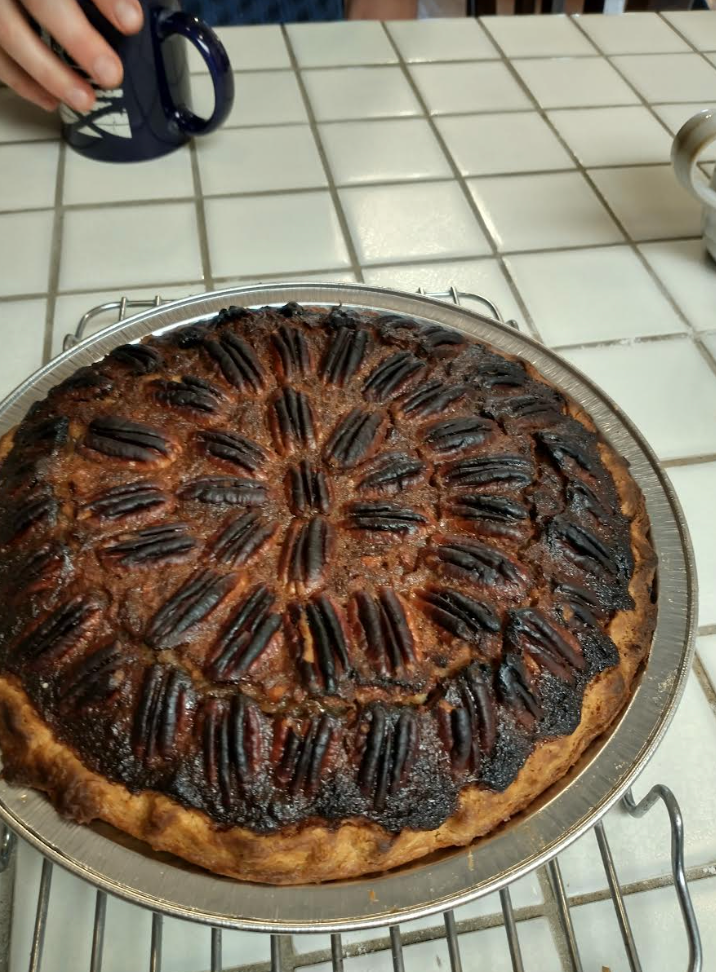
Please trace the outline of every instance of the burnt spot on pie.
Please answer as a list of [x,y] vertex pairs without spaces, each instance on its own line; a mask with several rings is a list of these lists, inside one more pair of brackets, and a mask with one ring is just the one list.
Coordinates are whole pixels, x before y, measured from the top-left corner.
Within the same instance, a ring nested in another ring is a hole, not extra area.
[[355,408],[339,421],[326,443],[324,454],[329,465],[344,469],[350,469],[365,461],[379,445],[385,424],[385,417],[382,413]]
[[229,621],[212,650],[206,670],[207,676],[218,683],[236,681],[248,671],[270,644],[271,640],[281,625],[281,616],[271,610],[276,596],[264,585],[258,585],[243,599]]
[[233,431],[213,429],[197,433],[197,439],[200,447],[206,455],[216,460],[242,469],[251,474],[255,474],[265,464],[267,457],[263,449],[257,443]]
[[280,391],[271,404],[269,411],[269,423],[277,452],[282,455],[287,455],[300,448],[313,448],[316,442],[316,433],[313,412],[309,398],[303,391],[297,390],[289,386]]
[[87,448],[108,457],[134,462],[149,464],[164,460],[172,455],[173,449],[170,438],[157,428],[119,416],[109,415],[94,419],[90,423],[84,440]]
[[250,561],[253,557],[257,555],[274,534],[276,530],[276,524],[268,521],[257,511],[249,511],[230,520],[220,533],[213,544],[213,553],[219,560],[232,566],[242,566]]
[[209,615],[235,585],[235,576],[231,574],[227,575],[208,569],[194,575],[173,594],[150,620],[145,636],[146,643],[152,647],[158,649],[173,647],[189,637],[190,630]]

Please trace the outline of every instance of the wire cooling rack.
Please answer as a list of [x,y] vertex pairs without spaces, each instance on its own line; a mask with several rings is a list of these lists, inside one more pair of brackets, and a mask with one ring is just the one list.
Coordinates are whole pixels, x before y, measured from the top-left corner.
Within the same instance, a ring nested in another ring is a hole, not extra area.
[[[660,801],[666,809],[671,829],[671,863],[674,888],[680,908],[688,947],[687,972],[703,972],[703,956],[700,936],[685,874],[683,818],[676,798],[667,786],[657,783],[638,804],[629,789],[622,800],[622,806],[632,817],[642,818]],[[557,945],[564,969],[574,972],[585,972],[573,924],[569,900],[559,863],[556,858],[538,870],[545,876],[556,918]],[[325,951],[307,956],[294,953],[289,935],[266,935],[266,967],[272,972],[292,972],[302,966],[328,962],[334,972],[345,972],[345,963],[353,949],[345,949],[341,934],[332,934]],[[631,972],[663,972],[644,968],[638,953],[615,863],[603,824],[599,821],[594,828],[598,849]],[[23,879],[16,866],[16,837],[3,826],[0,830],[0,972],[8,971],[14,886]],[[41,875],[28,972],[42,972],[45,935],[51,901],[53,862],[44,858]],[[150,300],[131,300],[123,298],[90,309],[80,320],[74,333],[66,335],[63,346],[66,351],[82,339],[89,324],[96,318],[115,312],[118,322],[126,318],[128,310],[137,311],[165,303],[160,296]],[[503,924],[513,972],[525,972],[517,924],[508,886],[499,892]],[[102,972],[107,900],[106,892],[97,891],[95,905],[89,972]],[[461,957],[460,930],[453,910],[443,914],[450,972],[469,972]],[[173,972],[162,964],[163,918],[161,914],[153,913],[148,965],[149,972]],[[497,306],[481,295],[464,293],[452,287],[446,291],[426,295],[460,304],[465,300],[481,303],[495,319],[518,329],[517,321],[503,321]],[[422,972],[416,967],[406,967],[400,925],[389,927],[391,960],[394,972]],[[230,972],[222,960],[222,929],[212,927],[208,959],[210,972]],[[9,972],[25,972],[18,967]]]

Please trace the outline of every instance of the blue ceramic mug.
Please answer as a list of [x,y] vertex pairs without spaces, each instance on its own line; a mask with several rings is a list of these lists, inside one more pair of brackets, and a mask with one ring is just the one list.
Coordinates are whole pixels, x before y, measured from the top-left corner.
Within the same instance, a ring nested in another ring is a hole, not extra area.
[[[96,104],[84,115],[63,104],[60,109],[64,138],[74,150],[93,159],[112,162],[142,161],[165,155],[189,141],[191,137],[211,133],[223,123],[231,110],[234,98],[234,79],[226,51],[214,32],[199,19],[179,9],[179,0],[141,0],[144,13],[144,24],[139,34],[124,36],[109,23],[90,0],[80,0],[80,5],[89,20],[115,50],[123,64],[124,76],[121,89],[105,90],[94,84],[56,43],[51,42],[55,52],[89,81],[96,93]],[[210,118],[200,118],[190,110],[190,77],[184,38],[196,47],[206,62],[214,85],[215,106]]]

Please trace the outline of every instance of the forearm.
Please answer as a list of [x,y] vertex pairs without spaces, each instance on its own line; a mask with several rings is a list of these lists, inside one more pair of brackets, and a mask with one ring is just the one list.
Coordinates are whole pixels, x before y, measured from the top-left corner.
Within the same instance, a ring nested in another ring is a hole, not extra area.
[[396,20],[405,19],[415,19],[417,15],[417,0],[348,0],[347,7],[347,18],[352,19]]

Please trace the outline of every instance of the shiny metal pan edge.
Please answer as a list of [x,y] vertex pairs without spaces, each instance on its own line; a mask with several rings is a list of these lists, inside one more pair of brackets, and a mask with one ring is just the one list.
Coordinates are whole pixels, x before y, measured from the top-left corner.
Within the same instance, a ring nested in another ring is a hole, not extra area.
[[235,288],[164,304],[105,329],[64,353],[34,374],[0,404],[0,435],[21,421],[30,405],[80,366],[92,363],[118,345],[211,316],[229,303],[245,306],[281,305],[289,301],[399,313],[458,329],[501,350],[522,357],[586,409],[611,445],[629,461],[632,474],[645,495],[658,561],[658,619],[651,653],[628,706],[613,727],[588,750],[570,773],[520,815],[470,848],[457,848],[391,872],[358,880],[297,887],[262,886],[219,877],[159,853],[105,825],[79,826],[60,816],[42,794],[0,781],[0,816],[11,828],[55,862],[106,891],[165,914],[236,929],[281,933],[334,932],[396,923],[443,911],[499,889],[554,857],[595,824],[632,784],[659,744],[680,700],[692,659],[696,617],[696,574],[688,531],[675,493],[652,451],[633,424],[609,398],[568,363],[532,339],[480,314],[429,297],[357,285],[298,283]]

